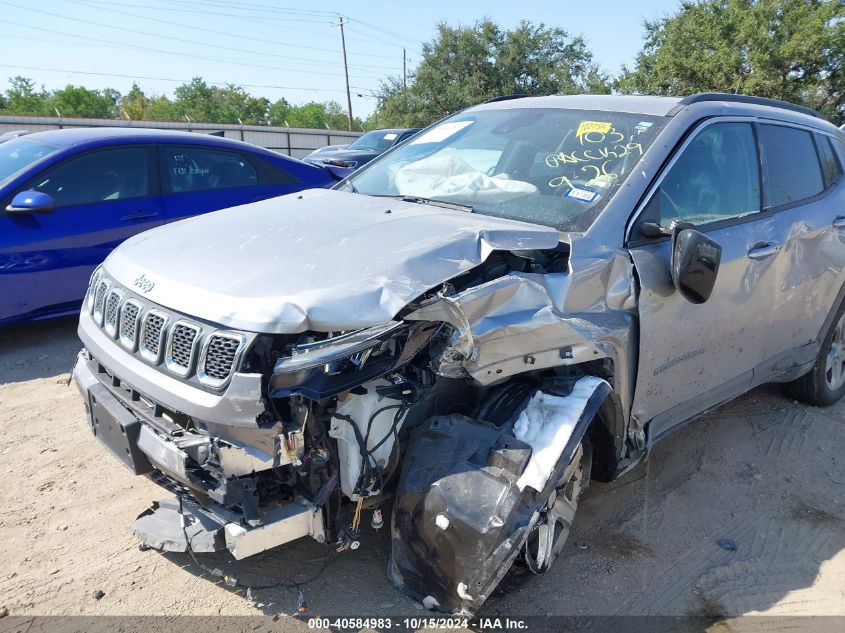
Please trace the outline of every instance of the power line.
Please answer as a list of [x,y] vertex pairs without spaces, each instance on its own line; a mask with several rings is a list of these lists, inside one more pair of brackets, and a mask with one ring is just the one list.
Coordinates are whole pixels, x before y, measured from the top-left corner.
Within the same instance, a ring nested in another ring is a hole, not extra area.
[[[210,60],[239,66],[294,73],[337,77],[340,74],[305,70],[300,70],[242,62],[224,58],[195,55],[171,50],[160,49],[128,44],[100,38],[93,38],[56,30],[13,21],[6,19],[4,23],[39,31],[65,36],[74,37],[145,51],[190,58],[206,61]],[[359,73],[358,77],[379,79],[379,76],[365,75]]]
[[[284,42],[262,38],[251,35],[242,35],[228,31],[223,31],[201,27],[193,25],[181,24],[179,29],[192,30],[241,39],[246,39],[255,42],[261,42],[281,46],[287,46],[299,49],[312,50],[322,52],[337,53],[336,49],[331,49],[299,44],[289,44]],[[118,4],[102,2],[95,4],[81,0],[68,0],[78,5],[127,16],[163,24],[174,25],[170,20],[151,17],[116,9],[99,6],[97,4]],[[365,53],[355,53],[359,56],[388,59],[394,59],[396,56]]]
[[[63,69],[1,64],[0,68],[4,68],[50,72],[85,75],[147,80],[180,83],[189,83],[193,79],[180,79],[163,77],[109,73],[103,73],[90,71]],[[290,90],[337,92],[344,93],[344,89],[338,89],[303,87],[256,84],[240,84],[236,87]],[[204,80],[207,84],[218,86],[226,86],[233,85],[232,82],[219,82]],[[358,86],[351,86],[352,89],[367,91],[371,89]],[[1,33],[0,37],[9,37]]]
[[[307,58],[274,54],[252,49],[245,49],[214,43],[175,37],[134,29],[68,16],[38,9],[34,9],[6,1],[0,1],[0,3],[20,9],[63,19],[125,32],[167,39],[173,41],[250,54],[275,57],[292,61],[300,61],[317,65],[326,65],[335,66],[330,62],[314,61]],[[392,67],[355,65],[354,68],[367,68],[391,70],[396,70]]]
[[403,42],[411,42],[419,46],[423,46],[424,42],[405,36],[398,35],[390,30],[356,18],[347,17],[348,21],[354,22],[363,26],[380,32]]
[[[203,10],[203,15],[212,15],[242,20],[264,24],[268,22],[285,22],[285,19],[262,16],[247,16],[229,13],[225,13]],[[166,11],[196,15],[198,9],[183,9],[166,6],[154,6],[149,5],[133,4],[132,7],[139,9],[145,8],[160,11]],[[296,32],[326,38],[332,35],[328,33],[306,30],[298,28]],[[96,4],[102,4],[122,6],[126,6],[125,3],[105,2],[101,0],[88,0]],[[326,23],[322,20],[312,22],[321,22]]]
[[[228,0],[182,0],[183,3],[222,8],[245,10],[255,12],[270,13],[284,15],[300,16],[298,18],[312,18],[308,21],[322,21],[339,18],[339,14],[335,11],[331,11],[307,9],[299,9],[280,7],[264,4],[258,5],[253,2],[247,3]],[[292,18],[291,21],[297,21]]]
[[[265,24],[269,21],[273,22],[299,21],[292,18],[280,18],[263,15],[246,15],[203,10],[203,15],[212,15]],[[133,4],[133,8],[140,9],[146,8],[161,11],[167,11],[195,15],[198,10],[189,8],[176,8],[167,6]],[[360,35],[371,40],[392,46],[401,47],[401,44],[378,38],[362,31],[357,31]],[[325,38],[329,37],[329,33],[306,30],[298,28],[296,32]],[[88,2],[98,5],[104,4],[125,7],[125,3],[113,2],[106,0],[88,0]],[[315,20],[298,20],[315,23],[325,22],[316,18]],[[237,6],[238,10],[251,10]],[[210,5],[216,7],[226,8],[221,5]],[[183,0],[182,1],[190,4],[191,0]],[[200,4],[204,8],[209,5]],[[338,14],[329,14],[336,17]]]
[[355,29],[350,27],[349,31],[356,33],[364,37],[380,43],[399,48],[403,48],[404,47],[402,43],[388,41],[364,32],[358,29]]

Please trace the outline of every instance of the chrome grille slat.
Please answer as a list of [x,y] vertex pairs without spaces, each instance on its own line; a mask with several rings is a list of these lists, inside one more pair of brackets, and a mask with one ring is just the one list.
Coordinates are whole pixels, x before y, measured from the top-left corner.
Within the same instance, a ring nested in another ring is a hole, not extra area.
[[94,272],[89,283],[89,286],[86,298],[86,305],[89,312],[93,312],[94,302],[97,287],[102,276],[102,270],[99,266]]
[[186,376],[190,374],[193,368],[197,347],[200,342],[201,327],[183,320],[175,323],[170,333],[165,360],[166,367],[172,372],[181,376]]
[[103,313],[103,328],[106,333],[113,337],[117,335],[118,322],[123,295],[122,292],[116,289],[112,289],[107,296]]
[[138,344],[139,322],[139,317],[143,306],[137,301],[129,298],[124,304],[121,313],[119,333],[119,340],[124,347],[134,352]]
[[102,327],[105,303],[110,284],[108,280],[102,279],[97,286],[95,294],[93,309],[93,317],[96,323]]
[[201,383],[214,388],[220,388],[226,384],[236,369],[240,355],[245,345],[245,337],[239,333],[221,332],[216,332],[207,337],[202,350],[198,371],[198,378]]
[[205,372],[211,377],[218,380],[224,379],[229,375],[239,346],[239,342],[226,337],[216,336],[211,336],[208,353],[204,367]]
[[156,363],[160,362],[164,344],[164,337],[166,333],[167,316],[156,310],[150,310],[144,317],[142,325],[139,346],[140,352],[143,357],[152,362]]

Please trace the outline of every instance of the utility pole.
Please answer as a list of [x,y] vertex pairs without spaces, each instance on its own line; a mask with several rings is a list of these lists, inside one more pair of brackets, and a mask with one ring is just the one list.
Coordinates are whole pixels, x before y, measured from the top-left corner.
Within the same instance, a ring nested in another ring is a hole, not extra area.
[[345,22],[342,16],[340,16],[340,21],[334,26],[339,26],[341,34],[345,77],[348,111],[348,130],[353,131],[353,120],[351,98],[349,81],[347,57],[345,43],[344,26]]
[[406,50],[407,49],[403,48],[403,88],[407,90],[407,82],[406,61]]

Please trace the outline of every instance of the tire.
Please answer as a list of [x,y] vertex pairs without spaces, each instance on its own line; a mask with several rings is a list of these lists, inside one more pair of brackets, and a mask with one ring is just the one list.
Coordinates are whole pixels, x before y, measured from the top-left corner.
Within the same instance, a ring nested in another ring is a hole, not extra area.
[[824,338],[814,365],[810,372],[792,382],[784,384],[788,395],[806,404],[822,407],[830,406],[840,400],[845,394],[845,302],[837,308],[829,329]]
[[[593,448],[588,436],[585,435],[573,460],[574,469],[570,467],[544,509],[541,519],[533,529],[514,562],[499,584],[496,590],[497,594],[509,594],[519,589],[533,576],[543,574],[550,569],[567,540],[580,496],[589,486],[592,463]],[[538,556],[540,543],[546,530],[554,530],[553,553],[544,557]]]

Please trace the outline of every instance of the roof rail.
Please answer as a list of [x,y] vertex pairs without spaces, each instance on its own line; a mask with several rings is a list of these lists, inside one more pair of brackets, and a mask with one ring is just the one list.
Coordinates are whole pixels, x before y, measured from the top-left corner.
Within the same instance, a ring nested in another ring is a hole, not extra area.
[[675,114],[684,107],[695,103],[713,101],[724,101],[766,106],[784,109],[823,119],[824,117],[816,110],[803,106],[775,99],[738,94],[713,92],[704,92],[695,94],[682,98],[669,114],[671,116]]
[[489,99],[483,102],[484,104],[515,99],[529,97],[533,95],[519,93],[517,94],[503,95]]

